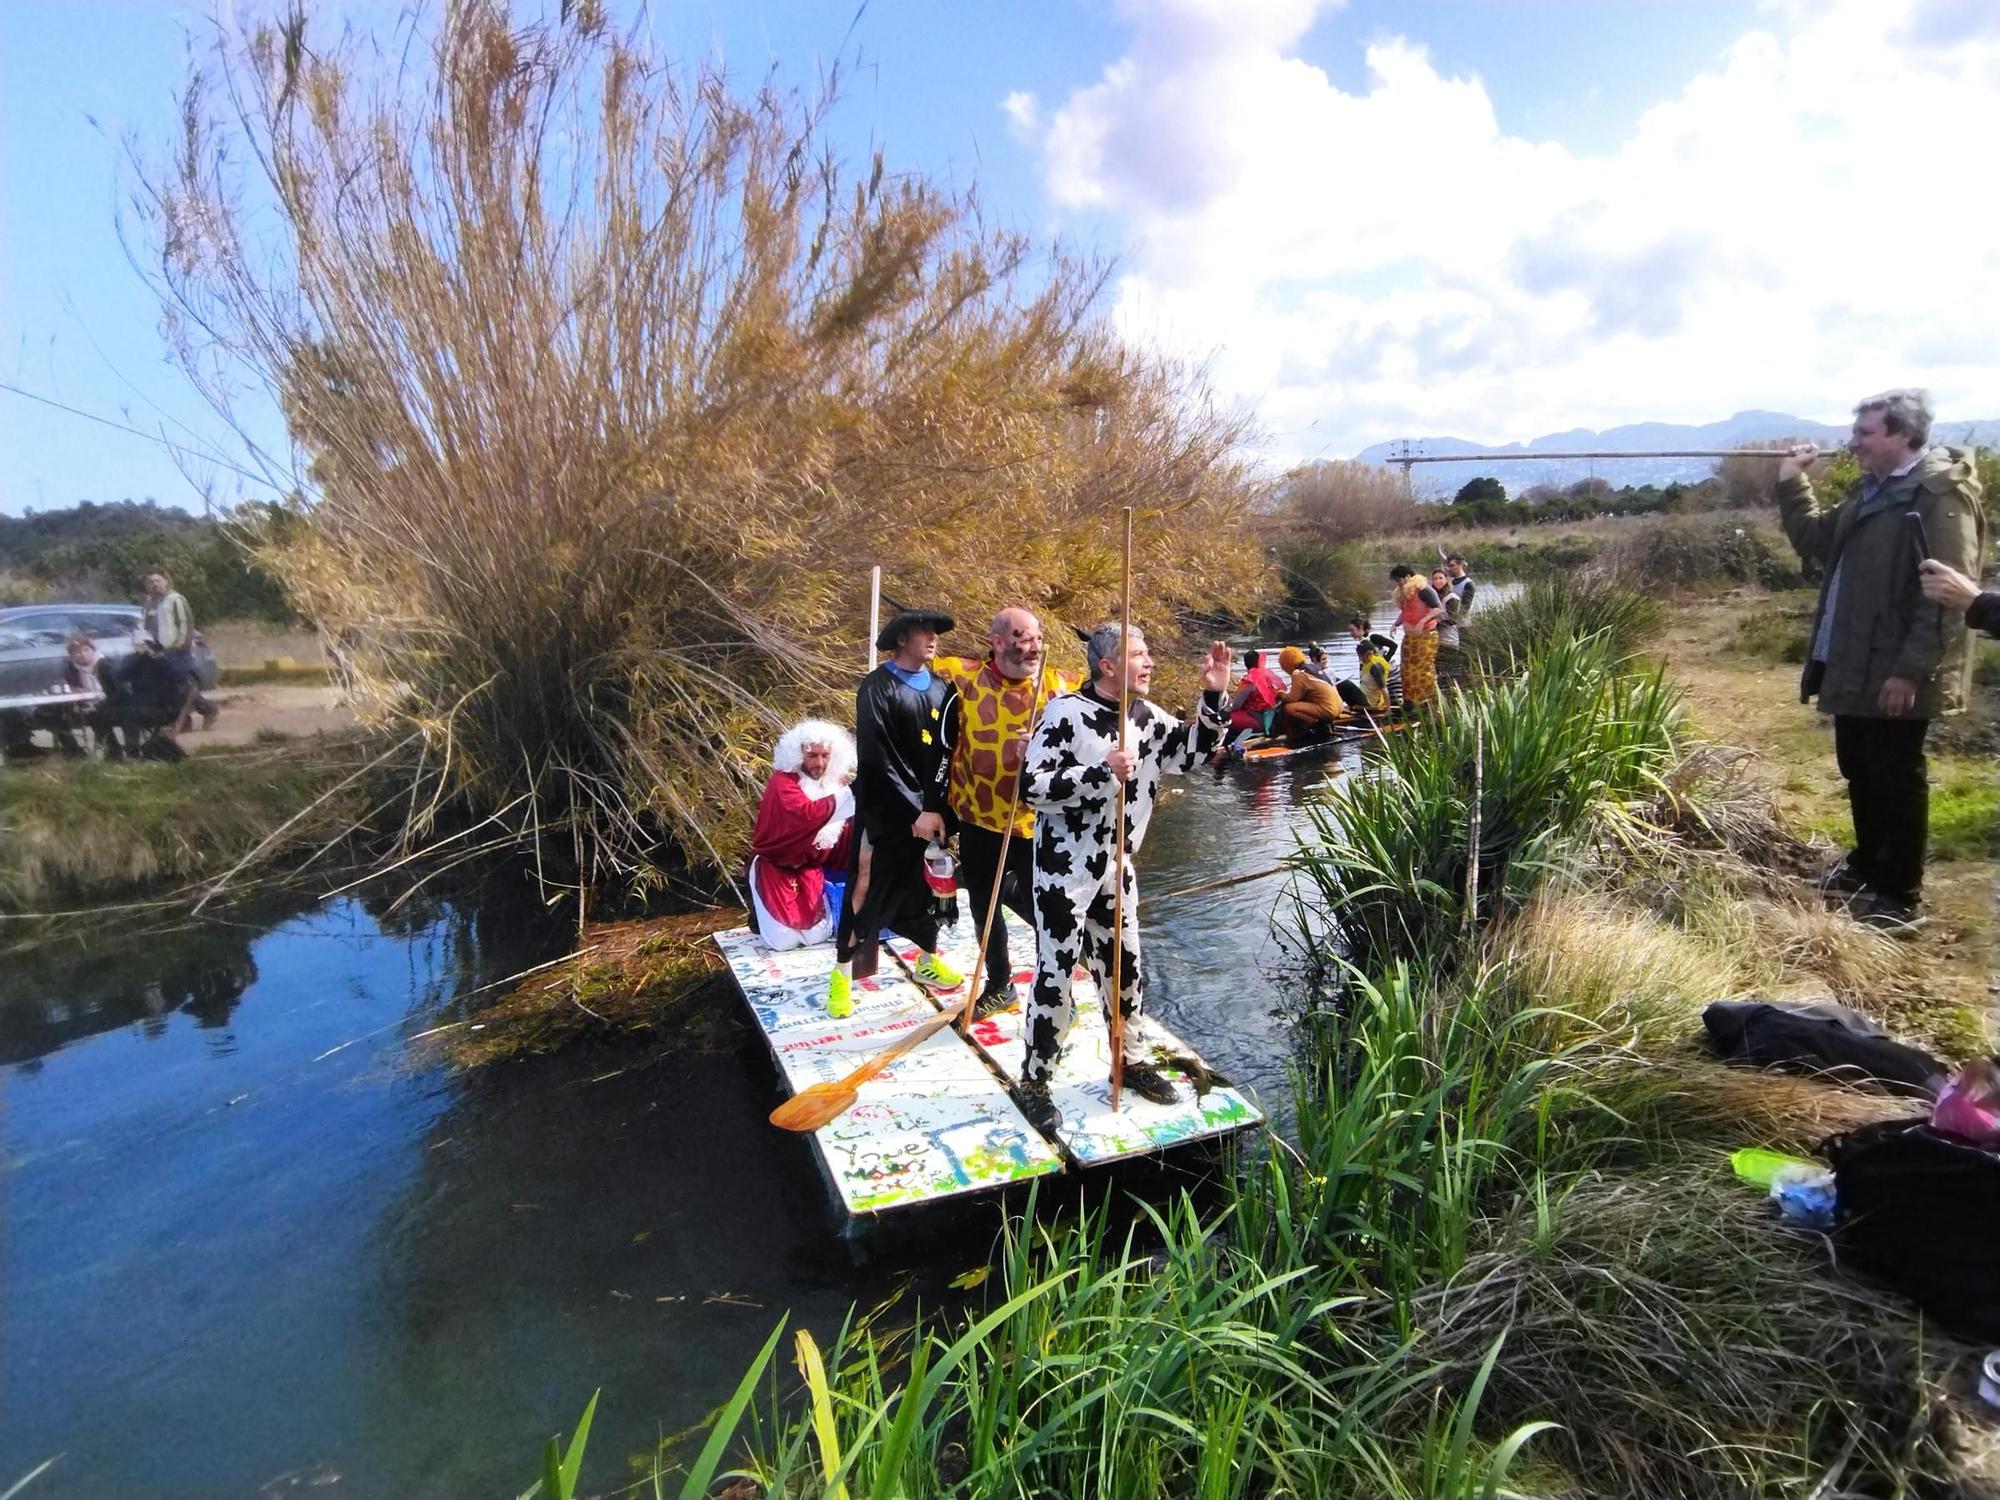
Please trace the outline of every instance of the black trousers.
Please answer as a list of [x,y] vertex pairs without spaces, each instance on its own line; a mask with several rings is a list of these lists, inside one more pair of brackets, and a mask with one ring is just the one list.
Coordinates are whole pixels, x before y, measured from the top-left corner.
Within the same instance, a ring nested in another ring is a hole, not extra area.
[[1856,844],[1849,863],[1862,882],[1895,901],[1914,901],[1921,890],[1928,832],[1928,780],[1924,744],[1930,720],[1834,715],[1835,752],[1838,767],[1848,786]]
[[[984,921],[999,864],[1002,835],[962,821],[959,831],[959,874],[969,901],[969,915],[976,933]],[[1033,933],[1032,889],[1033,836],[1016,833],[1008,843],[1006,866],[1000,882],[1000,905],[1013,910]],[[1013,971],[1005,915],[996,909],[993,930],[986,953],[986,990],[1008,986]]]
[[[847,889],[836,933],[836,960],[855,963],[854,977],[867,978],[875,972],[879,934],[884,927],[904,937],[928,953],[936,950],[940,933],[934,897],[924,874],[926,842],[901,831],[883,831],[879,844],[872,833],[865,831],[852,840]],[[868,852],[868,876],[864,888],[860,878],[864,846]],[[857,907],[856,890],[863,891]]]

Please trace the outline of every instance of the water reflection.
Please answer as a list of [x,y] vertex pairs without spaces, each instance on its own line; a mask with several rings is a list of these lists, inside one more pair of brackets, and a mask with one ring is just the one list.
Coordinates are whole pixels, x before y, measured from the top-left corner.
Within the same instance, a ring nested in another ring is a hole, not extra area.
[[84,951],[65,944],[10,955],[0,977],[0,1065],[16,1065],[32,1071],[48,1052],[92,1036],[132,1025],[140,1036],[156,1040],[166,1035],[171,1015],[185,1014],[198,1029],[221,1033],[209,1039],[210,1048],[224,1055],[236,1045],[228,1029],[243,993],[258,978],[248,936],[212,931],[111,937]]

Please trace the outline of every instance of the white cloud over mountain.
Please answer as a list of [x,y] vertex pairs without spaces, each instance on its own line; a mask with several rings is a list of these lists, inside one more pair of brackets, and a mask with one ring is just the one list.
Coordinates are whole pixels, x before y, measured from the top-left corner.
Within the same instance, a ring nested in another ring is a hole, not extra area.
[[1050,106],[1010,100],[1009,118],[1038,141],[1047,191],[1061,208],[1110,214],[1132,244],[1117,284],[1117,315],[1131,334],[1207,361],[1219,392],[1257,407],[1281,458],[1348,453],[1381,438],[1450,431],[1494,440],[1643,419],[1704,420],[1745,406],[1837,415],[1857,396],[1894,383],[1929,384],[1946,413],[1979,417],[2000,406],[2000,208],[1986,160],[2000,123],[2000,4],[1990,0],[1800,0],[1769,7],[1714,66],[1644,112],[1616,153],[1595,156],[1503,133],[1481,79],[1440,74],[1418,38],[1384,37],[1367,46],[1368,86],[1350,94],[1297,52],[1323,5],[1303,0],[1128,0],[1129,46],[1098,80]]

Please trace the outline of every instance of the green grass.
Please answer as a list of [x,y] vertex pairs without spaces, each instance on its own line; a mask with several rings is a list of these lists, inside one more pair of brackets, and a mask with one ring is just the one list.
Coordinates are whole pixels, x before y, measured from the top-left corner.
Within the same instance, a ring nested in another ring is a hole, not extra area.
[[1754,612],[1740,622],[1730,646],[1736,653],[1761,660],[1789,664],[1801,664],[1805,661],[1809,644],[1807,636],[1817,595],[1813,591],[1797,590],[1773,595]]
[[[0,910],[27,911],[105,899],[222,872],[358,767],[362,756],[354,745],[330,740],[306,750],[271,748],[194,754],[177,763],[61,761],[17,762],[0,771]],[[291,840],[326,839],[339,830],[356,807],[338,795],[291,831]]]
[[2000,783],[1991,760],[1941,755],[1933,760],[1930,802],[1930,858],[1938,860],[1985,859],[2000,854]]
[[[1930,803],[1928,860],[1936,861],[1988,859],[2000,854],[2000,787],[1992,761],[1986,758],[1947,753],[1930,756]],[[1844,800],[1829,804],[1808,820],[1808,830],[1838,845],[1852,844],[1852,821]]]

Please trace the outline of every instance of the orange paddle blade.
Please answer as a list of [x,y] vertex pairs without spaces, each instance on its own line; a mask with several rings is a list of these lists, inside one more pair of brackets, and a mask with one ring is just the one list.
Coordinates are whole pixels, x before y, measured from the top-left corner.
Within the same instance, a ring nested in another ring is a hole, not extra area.
[[954,1022],[971,1001],[967,999],[927,1019],[841,1079],[814,1084],[774,1110],[769,1117],[771,1123],[791,1131],[814,1131],[841,1115],[856,1102],[858,1087],[935,1033]]
[[783,1129],[796,1132],[810,1132],[818,1129],[837,1118],[855,1103],[858,1096],[856,1087],[843,1081],[830,1081],[812,1085],[775,1109],[769,1116],[770,1123]]

